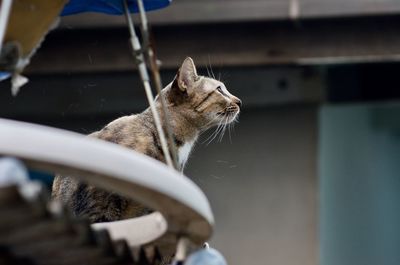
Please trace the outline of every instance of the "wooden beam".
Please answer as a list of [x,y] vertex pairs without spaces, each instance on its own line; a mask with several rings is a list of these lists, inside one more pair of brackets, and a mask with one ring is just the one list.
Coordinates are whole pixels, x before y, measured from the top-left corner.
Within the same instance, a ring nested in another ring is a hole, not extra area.
[[[17,97],[13,97],[6,82],[0,83],[0,117],[28,120],[61,122],[69,120],[83,119],[88,122],[95,120],[111,117],[115,118],[119,116],[130,114],[144,110],[148,106],[138,74],[133,72],[62,75],[42,75],[32,76],[30,82],[22,88]],[[281,67],[277,68],[259,67],[237,68],[220,68],[214,65],[214,73],[224,82],[231,93],[241,98],[245,108],[260,107],[282,104],[305,103],[314,103],[319,102],[323,99],[325,90],[325,81],[324,71],[314,67]],[[175,70],[162,71],[162,78],[165,83],[171,82],[176,74]],[[206,69],[198,68],[199,74],[207,75]],[[82,124],[84,128],[89,126]]]
[[[176,68],[187,55],[193,57],[198,65],[205,66],[209,64],[228,66],[242,66],[292,64],[316,64],[377,61],[398,61],[400,57],[400,17],[381,17],[383,18],[353,19],[310,20],[299,23],[285,22],[195,25],[154,27],[153,32],[159,59],[163,62],[164,69]],[[134,65],[128,44],[128,29],[78,30],[72,30],[53,32],[48,37],[42,48],[37,53],[27,71],[29,73],[68,73],[91,72],[125,71],[134,69]]]

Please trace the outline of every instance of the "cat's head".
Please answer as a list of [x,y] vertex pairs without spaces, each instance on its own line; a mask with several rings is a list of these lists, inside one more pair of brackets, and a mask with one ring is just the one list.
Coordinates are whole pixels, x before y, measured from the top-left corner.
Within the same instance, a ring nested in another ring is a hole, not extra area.
[[182,64],[174,80],[167,89],[167,101],[173,106],[183,115],[197,125],[202,129],[207,129],[213,126],[227,124],[233,122],[237,117],[240,111],[241,105],[241,100],[230,93],[222,82],[212,78],[198,75],[194,62],[190,57],[187,57]]

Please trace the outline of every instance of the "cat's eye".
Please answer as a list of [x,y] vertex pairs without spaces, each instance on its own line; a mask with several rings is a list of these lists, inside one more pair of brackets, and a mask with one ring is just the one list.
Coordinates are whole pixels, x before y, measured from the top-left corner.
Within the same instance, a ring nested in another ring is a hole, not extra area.
[[218,92],[222,94],[223,96],[228,97],[228,95],[223,91],[221,86],[219,86],[216,88]]

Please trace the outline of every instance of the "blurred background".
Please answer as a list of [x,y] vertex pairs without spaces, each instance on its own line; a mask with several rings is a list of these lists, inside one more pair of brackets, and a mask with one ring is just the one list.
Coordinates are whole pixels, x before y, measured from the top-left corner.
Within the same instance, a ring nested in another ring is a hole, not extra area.
[[[162,76],[165,85],[170,82],[180,64],[187,55],[193,58],[201,74],[207,75],[207,68],[223,81],[232,93],[242,99],[244,105],[240,119],[234,130],[220,142],[215,141],[207,145],[199,141],[184,172],[206,192],[216,216],[215,235],[210,243],[224,254],[230,264],[313,265],[351,265],[389,265],[400,264],[400,63],[400,2],[396,0],[225,0],[216,1],[174,0],[169,7],[148,13],[158,58],[162,61]],[[30,81],[16,97],[11,96],[8,81],[0,83],[0,117],[39,123],[87,134],[100,128],[115,118],[143,110],[148,105],[128,45],[129,32],[123,17],[85,13],[62,18],[59,27],[50,33],[25,72]]]

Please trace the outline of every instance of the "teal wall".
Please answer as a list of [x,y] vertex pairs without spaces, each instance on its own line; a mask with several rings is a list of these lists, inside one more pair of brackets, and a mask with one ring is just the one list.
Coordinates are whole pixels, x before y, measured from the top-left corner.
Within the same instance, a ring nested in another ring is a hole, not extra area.
[[320,265],[400,265],[400,104],[371,104],[369,105],[335,105],[323,107],[320,112],[319,152],[320,198]]

